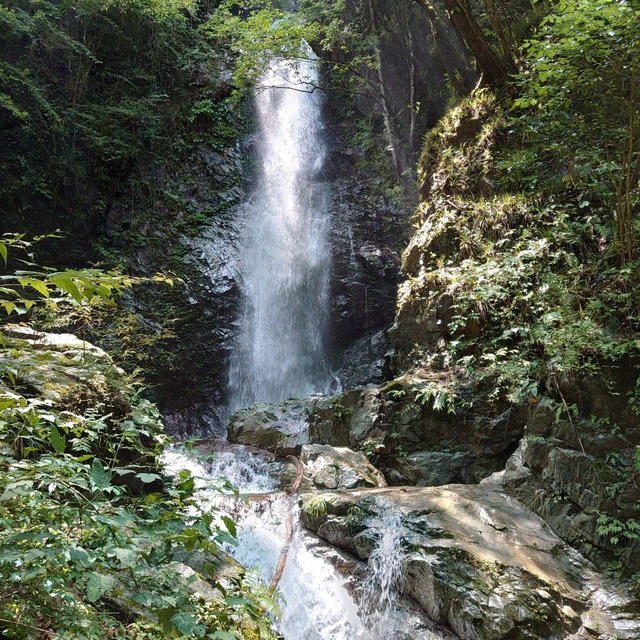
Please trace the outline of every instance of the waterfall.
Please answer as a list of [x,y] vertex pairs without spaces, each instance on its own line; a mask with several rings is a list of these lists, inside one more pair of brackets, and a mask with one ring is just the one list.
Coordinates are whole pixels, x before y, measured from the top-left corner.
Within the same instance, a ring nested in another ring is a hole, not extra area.
[[[259,401],[280,401],[293,396],[303,397],[314,393],[327,391],[331,381],[325,347],[329,302],[330,247],[328,242],[329,226],[329,189],[320,176],[327,155],[321,93],[313,89],[318,81],[317,62],[313,59],[294,62],[275,59],[260,79],[255,95],[259,142],[258,149],[259,175],[256,188],[241,212],[246,222],[242,245],[244,296],[239,335],[230,359],[229,390],[231,409]],[[305,54],[311,58],[314,54],[308,49]]]

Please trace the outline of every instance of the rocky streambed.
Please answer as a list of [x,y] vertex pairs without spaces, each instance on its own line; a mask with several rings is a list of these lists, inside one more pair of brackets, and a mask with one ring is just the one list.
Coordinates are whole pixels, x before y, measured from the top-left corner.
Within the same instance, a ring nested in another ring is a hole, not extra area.
[[[325,443],[329,438],[346,445],[354,435],[354,424],[374,428],[362,418],[365,412],[334,405],[333,412],[345,414],[333,419],[333,439],[317,418],[318,408],[337,402],[315,397],[305,403],[289,401],[283,405],[260,404],[233,415],[228,440],[257,444],[276,455],[296,453],[305,467],[299,501],[301,526],[340,553],[339,562],[334,555],[332,563],[357,592],[366,581],[367,570],[380,563],[385,534],[391,537],[383,557],[388,566],[387,583],[375,585],[374,590],[392,590],[403,603],[412,603],[429,624],[444,636],[470,640],[539,640],[566,639],[635,640],[640,637],[640,609],[636,597],[614,576],[600,573],[589,560],[562,540],[540,516],[506,492],[514,477],[526,473],[521,457],[527,441],[509,458],[506,470],[491,474],[486,471],[481,482],[432,486],[385,486],[394,475],[380,473],[363,452]],[[283,462],[277,474],[283,487],[296,475],[293,466]],[[438,473],[438,457],[429,458],[434,473]],[[310,419],[311,429],[300,428]]]

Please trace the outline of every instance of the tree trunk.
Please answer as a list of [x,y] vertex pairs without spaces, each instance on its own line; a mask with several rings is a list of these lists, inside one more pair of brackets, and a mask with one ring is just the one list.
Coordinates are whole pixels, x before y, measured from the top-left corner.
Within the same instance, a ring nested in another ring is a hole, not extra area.
[[464,95],[470,92],[477,83],[478,79],[462,53],[464,46],[458,47],[457,43],[451,44],[451,35],[447,32],[443,23],[447,18],[443,11],[439,12],[428,0],[423,0],[431,25],[435,45],[439,51],[441,60],[455,90],[460,95]]
[[476,60],[479,70],[482,74],[484,84],[491,85],[499,84],[507,75],[516,70],[509,63],[505,63],[493,49],[472,14],[466,0],[443,0],[445,6],[453,23],[454,23]]
[[372,29],[375,39],[376,72],[379,86],[380,102],[382,110],[385,131],[394,166],[398,179],[401,180],[404,170],[407,168],[402,147],[398,136],[396,135],[390,103],[382,68],[382,55],[378,39],[379,29],[378,17],[375,8],[373,0],[369,0],[368,5]]

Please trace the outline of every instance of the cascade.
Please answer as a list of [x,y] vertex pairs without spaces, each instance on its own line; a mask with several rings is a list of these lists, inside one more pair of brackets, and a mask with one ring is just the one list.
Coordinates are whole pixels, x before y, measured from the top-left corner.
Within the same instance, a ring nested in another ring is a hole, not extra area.
[[245,225],[242,241],[242,261],[244,296],[239,335],[230,359],[229,390],[231,408],[235,409],[259,401],[276,401],[328,391],[331,381],[326,354],[326,336],[329,302],[330,250],[328,241],[330,187],[320,178],[327,154],[320,92],[314,89],[318,82],[318,67],[308,46],[305,54],[312,59],[294,62],[276,59],[261,77],[255,93],[255,101],[258,124],[258,157],[259,173],[255,190],[241,212]]
[[[399,516],[391,510],[382,510],[378,516],[372,516],[368,524],[377,534],[377,541],[360,580],[361,588],[353,588],[320,551],[329,549],[316,539],[306,534],[299,523],[298,510],[294,507],[294,534],[286,565],[277,587],[283,598],[282,614],[276,622],[278,632],[287,640],[406,640],[408,629],[420,629],[420,622],[398,601],[397,592],[401,560],[401,538],[404,532]],[[240,446],[220,453],[206,461],[172,447],[165,452],[164,463],[169,473],[178,474],[181,469],[188,469],[195,478],[199,505],[211,508],[213,516],[231,512],[238,527],[238,545],[226,545],[225,550],[244,566],[255,571],[266,584],[270,583],[286,537],[285,524],[290,508],[291,497],[279,491],[268,459]],[[223,495],[215,488],[221,485],[222,477],[240,489],[240,498],[234,495]],[[420,640],[440,640],[444,637],[421,628]],[[244,500],[242,495],[260,499]]]
[[403,527],[400,515],[397,510],[391,509],[383,504],[380,515],[370,519],[368,525],[378,533],[378,540],[368,560],[368,571],[367,578],[364,584],[364,593],[361,599],[363,603],[363,615],[373,638],[381,640],[389,637],[389,632],[399,625],[399,621],[395,621],[397,606],[397,590],[399,586],[402,566],[403,550],[401,542],[403,531]]

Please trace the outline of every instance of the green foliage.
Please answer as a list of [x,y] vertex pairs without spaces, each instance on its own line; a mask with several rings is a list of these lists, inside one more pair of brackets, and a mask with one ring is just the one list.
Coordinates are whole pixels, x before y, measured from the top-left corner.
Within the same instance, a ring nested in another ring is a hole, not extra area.
[[333,416],[339,421],[345,421],[353,412],[353,408],[344,406],[340,403],[339,399],[334,399],[331,404],[331,408],[333,412]]
[[236,57],[235,76],[236,85],[242,87],[252,86],[274,57],[304,58],[308,55],[301,47],[302,40],[312,40],[318,34],[318,25],[312,22],[308,23],[301,14],[285,11],[276,7],[273,1],[254,0],[247,2],[240,8],[237,2],[230,0],[224,0],[204,26],[204,30],[219,41],[230,45]]
[[[592,0],[565,0],[547,5],[550,13],[522,48],[523,70],[501,95],[480,89],[458,103],[426,137],[419,172],[423,201],[415,214],[416,234],[404,258],[409,277],[400,290],[398,322],[411,339],[412,321],[433,339],[407,347],[403,356],[422,376],[449,380],[448,385],[485,414],[487,405],[531,414],[529,442],[535,452],[560,445],[579,450],[592,491],[601,499],[595,534],[583,548],[608,554],[628,577],[633,551],[640,537],[640,505],[636,502],[639,473],[637,417],[640,405],[640,255],[637,250],[640,149],[638,131],[640,116],[637,89],[640,54],[640,14],[636,3]],[[589,514],[590,505],[555,481],[544,490],[557,511],[575,502]]]
[[622,520],[601,512],[598,516],[598,526],[597,531],[598,535],[607,538],[610,544],[615,545],[626,543],[634,542],[640,539],[640,522],[633,518]]
[[35,238],[33,242],[26,240],[24,234],[6,234],[0,238],[0,253],[6,269],[9,248],[16,248],[25,253],[30,261],[21,260],[31,268],[18,270],[6,275],[0,275],[0,304],[7,316],[24,314],[38,304],[43,304],[53,310],[61,303],[69,302],[79,305],[90,303],[97,299],[112,304],[116,296],[138,284],[151,281],[162,282],[173,285],[173,279],[158,274],[152,278],[144,278],[128,276],[118,271],[106,271],[93,268],[56,270],[40,267],[31,261],[33,257],[31,250],[33,243],[42,240],[42,236]]
[[[68,371],[78,372],[78,360],[54,351],[36,350],[17,340],[3,346],[0,390],[0,631],[20,640],[36,638],[49,633],[61,638],[104,639],[185,637],[272,638],[264,612],[273,610],[274,602],[254,584],[254,580],[239,573],[220,585],[216,570],[224,560],[220,552],[221,543],[235,540],[234,521],[211,508],[203,509],[194,495],[194,479],[187,470],[172,480],[164,476],[158,460],[165,442],[158,412],[150,403],[139,399],[129,381],[103,357],[93,360],[89,353],[81,365],[87,380],[57,401],[34,394],[32,378],[52,371],[51,385]],[[203,575],[221,594],[218,600],[204,600],[179,573],[176,562],[187,562],[194,553],[205,559]],[[8,375],[7,363],[16,363],[13,375]]]
[[530,183],[535,173],[541,186],[570,185],[578,194],[585,207],[600,207],[609,221],[615,224],[614,250],[623,261],[633,259],[637,218],[634,214],[640,200],[638,184],[640,157],[640,12],[633,2],[611,0],[564,0],[554,3],[553,12],[544,19],[539,33],[524,45],[528,64],[518,81],[521,91],[513,106],[527,111],[514,120],[514,131],[530,144],[525,163]]
[[347,525],[352,533],[356,532],[359,529],[364,528],[367,520],[371,517],[372,513],[370,506],[365,504],[363,505],[357,503],[350,506],[344,518]]
[[322,496],[318,495],[316,496],[312,496],[305,501],[303,505],[303,510],[313,518],[317,518],[326,515],[327,511],[327,504],[326,499]]
[[455,414],[462,404],[456,394],[454,390],[434,381],[424,381],[420,386],[415,389],[415,402],[422,406],[429,404],[436,411],[445,411],[451,414]]
[[220,103],[225,97],[214,87],[210,96],[211,80],[223,67],[223,57],[197,28],[215,6],[193,0],[132,0],[84,0],[79,3],[48,1],[3,0],[0,4],[0,122],[4,143],[0,149],[0,198],[5,206],[3,231],[14,230],[48,231],[56,227],[85,229],[101,218],[137,163],[173,147],[176,155],[184,145],[180,135],[185,127],[209,129],[221,142],[230,132],[227,115],[213,106],[204,113],[200,102],[210,100]]

